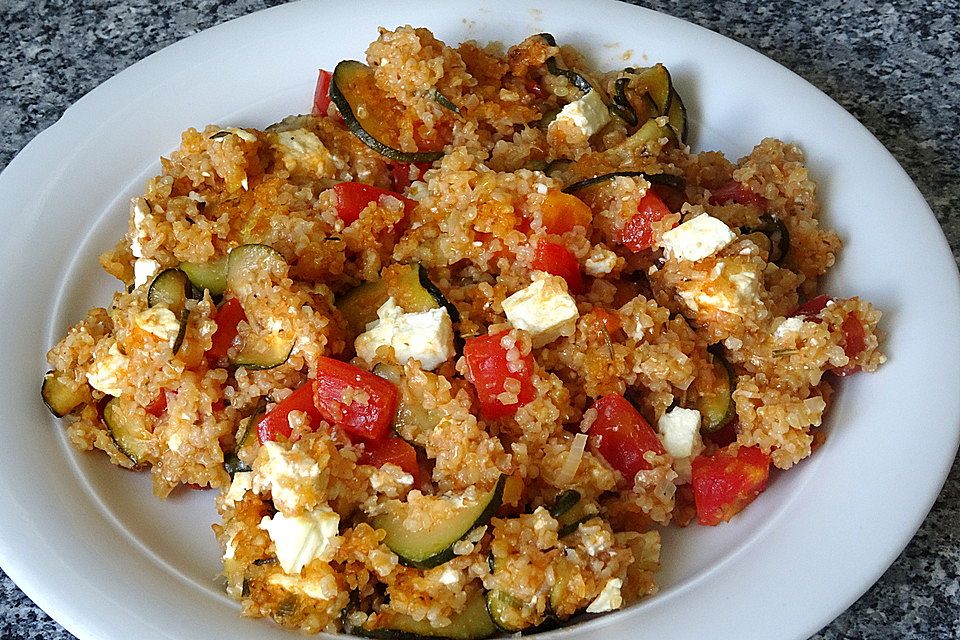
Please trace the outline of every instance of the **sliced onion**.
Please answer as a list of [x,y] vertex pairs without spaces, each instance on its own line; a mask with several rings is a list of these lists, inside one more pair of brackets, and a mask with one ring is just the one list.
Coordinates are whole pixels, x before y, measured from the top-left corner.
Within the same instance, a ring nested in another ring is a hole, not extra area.
[[587,435],[583,433],[579,433],[575,435],[563,466],[557,478],[558,484],[562,486],[571,483],[578,469],[584,453],[587,442]]

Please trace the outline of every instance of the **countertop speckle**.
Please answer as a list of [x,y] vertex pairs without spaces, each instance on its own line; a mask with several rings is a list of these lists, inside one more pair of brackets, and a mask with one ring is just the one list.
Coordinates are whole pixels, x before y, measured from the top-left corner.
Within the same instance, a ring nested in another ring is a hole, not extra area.
[[[960,256],[960,113],[960,41],[954,26],[960,19],[960,0],[907,0],[903,2],[876,2],[869,0],[828,0],[820,2],[720,0],[709,4],[694,0],[658,0],[636,3],[677,16],[728,36],[774,59],[816,85],[855,116],[894,154],[929,202],[951,244],[955,257]],[[0,145],[0,169],[39,132],[56,121],[69,105],[111,76],[153,52],[208,27],[277,3],[271,0],[139,0],[117,3],[110,0],[0,0]],[[956,461],[941,495],[909,546],[874,586],[814,639],[943,639],[960,637],[960,465]],[[0,638],[60,640],[72,637],[30,600],[0,571]]]

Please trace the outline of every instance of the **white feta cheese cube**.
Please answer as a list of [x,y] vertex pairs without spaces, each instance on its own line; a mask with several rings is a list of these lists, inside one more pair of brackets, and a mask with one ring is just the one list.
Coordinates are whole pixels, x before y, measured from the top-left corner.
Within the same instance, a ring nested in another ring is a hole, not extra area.
[[424,370],[430,371],[449,359],[455,354],[452,322],[446,309],[442,308],[414,313],[404,313],[391,296],[378,310],[378,320],[369,324],[366,332],[357,337],[355,344],[356,353],[369,363],[375,359],[377,349],[383,346],[392,346],[398,363],[404,364],[411,359],[416,359]]
[[292,593],[303,594],[310,598],[323,601],[333,600],[340,592],[336,579],[332,573],[326,573],[319,576],[313,576],[306,578],[296,575],[290,575],[282,573],[270,575],[268,582]]
[[144,258],[141,242],[145,236],[142,226],[145,220],[147,212],[146,204],[143,198],[135,198],[132,202],[133,213],[132,216],[134,229],[131,241],[131,253],[136,258]]
[[286,516],[281,512],[262,518],[259,527],[267,532],[274,543],[278,560],[285,573],[299,574],[305,565],[315,559],[330,560],[336,549],[339,527],[339,515],[327,505],[323,505],[305,514],[294,517]]
[[583,132],[584,136],[588,138],[604,127],[611,119],[608,108],[599,93],[595,90],[590,90],[581,98],[564,106],[558,114],[556,119],[550,126],[567,126],[571,125],[578,128]]
[[701,416],[699,411],[680,407],[675,407],[659,418],[658,423],[658,430],[665,449],[673,458],[685,458],[694,454],[695,445],[701,422]]
[[569,295],[564,279],[556,276],[546,276],[506,298],[502,304],[503,311],[511,325],[530,334],[533,346],[538,347],[544,346],[562,336],[569,336],[573,334],[579,314],[575,300]]
[[661,244],[669,258],[680,260],[698,261],[716,253],[728,245],[736,238],[736,234],[723,222],[707,214],[702,214],[662,234]]
[[105,394],[113,396],[120,396],[122,391],[122,385],[120,381],[129,363],[129,357],[119,351],[119,346],[114,342],[109,348],[105,356],[96,358],[86,374],[88,382],[91,386]]
[[774,333],[775,339],[779,341],[783,340],[788,337],[799,332],[802,328],[803,323],[803,319],[799,317],[791,317],[784,320],[777,328]]
[[[678,293],[688,307],[695,312],[717,310],[736,315],[745,315],[747,310],[759,299],[760,274],[755,268],[739,265],[729,266],[722,261],[717,264],[719,273],[715,279],[705,282],[690,281],[678,287]],[[732,290],[727,284],[732,285]]]
[[135,319],[135,324],[144,331],[172,345],[178,335],[180,327],[180,323],[176,315],[170,309],[163,307],[152,307],[138,313]]
[[288,171],[295,172],[299,171],[318,176],[332,176],[335,171],[335,167],[332,155],[315,134],[305,129],[300,128],[276,133],[276,147],[280,154],[281,161]]
[[253,472],[238,472],[234,474],[231,484],[223,499],[225,507],[229,507],[241,501],[247,492],[252,490],[253,482]]
[[599,613],[618,609],[623,605],[621,592],[622,582],[621,578],[609,578],[599,595],[588,606],[586,610],[589,613]]
[[137,258],[134,263],[135,287],[138,288],[149,281],[159,270],[160,264],[156,261],[151,259]]
[[295,512],[300,506],[300,495],[304,485],[311,486],[318,484],[320,477],[320,467],[311,457],[296,449],[288,449],[276,442],[268,441],[262,446],[254,466],[253,490],[260,494],[269,488],[275,507],[284,512]]

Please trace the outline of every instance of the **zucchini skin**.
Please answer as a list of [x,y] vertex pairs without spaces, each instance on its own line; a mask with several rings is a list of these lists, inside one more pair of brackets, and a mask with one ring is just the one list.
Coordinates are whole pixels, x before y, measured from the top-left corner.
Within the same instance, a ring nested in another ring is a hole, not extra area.
[[482,640],[495,634],[497,629],[487,610],[485,597],[482,591],[478,591],[468,600],[464,610],[453,616],[449,625],[438,628],[432,628],[427,621],[416,622],[406,616],[397,616],[392,625],[374,629],[367,629],[362,626],[347,628],[346,632],[370,638],[377,638],[387,640],[420,640],[424,638],[430,638],[434,640]]
[[81,395],[72,393],[57,377],[56,372],[52,371],[48,371],[44,376],[41,388],[41,396],[45,405],[55,417],[61,418],[70,413],[79,406],[84,401]]
[[356,65],[367,66],[357,61],[351,60],[345,60],[338,63],[334,70],[329,89],[329,96],[340,112],[350,131],[366,145],[380,154],[392,160],[408,163],[433,162],[439,159],[444,155],[442,151],[434,152],[404,152],[389,146],[378,140],[363,128],[356,116],[352,107],[339,86],[341,81],[349,66]]
[[769,239],[771,247],[768,261],[779,266],[786,258],[790,249],[790,234],[788,228],[776,214],[768,212],[760,216],[760,224],[756,227],[746,227],[741,230],[741,234],[761,233]]
[[579,181],[567,186],[561,190],[565,193],[572,193],[601,183],[612,179],[616,177],[642,177],[652,184],[658,184],[678,189],[684,189],[686,183],[682,177],[669,174],[650,174],[640,171],[620,171],[603,174]]
[[[546,59],[547,70],[553,75],[565,77],[579,90],[585,94],[593,89],[593,85],[583,76],[571,70],[560,68],[554,55]],[[548,33],[539,33],[538,37],[542,38],[550,47],[558,47],[557,42],[553,35]]]

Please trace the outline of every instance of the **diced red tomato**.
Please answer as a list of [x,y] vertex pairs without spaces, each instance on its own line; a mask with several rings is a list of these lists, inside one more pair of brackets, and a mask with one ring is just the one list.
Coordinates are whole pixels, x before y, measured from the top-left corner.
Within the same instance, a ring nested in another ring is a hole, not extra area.
[[616,313],[600,307],[595,307],[591,313],[599,318],[608,334],[612,337],[621,329],[622,325],[620,318]]
[[401,193],[412,184],[413,181],[422,179],[426,171],[430,169],[432,164],[426,163],[396,163],[391,166],[391,170],[393,182],[393,187],[396,192]]
[[238,335],[238,326],[241,321],[246,321],[247,318],[239,300],[233,297],[220,305],[213,317],[218,327],[212,337],[212,346],[206,353],[207,358],[214,361],[226,358],[228,350],[236,342]]
[[[507,331],[492,335],[478,336],[466,340],[463,351],[468,369],[467,378],[475,387],[480,404],[480,411],[484,418],[492,419],[513,415],[522,406],[533,400],[535,393],[532,380],[534,365],[532,353],[521,357],[514,364],[515,371],[511,370],[508,360],[508,352],[501,342]],[[506,392],[505,381],[508,377],[521,383],[516,402],[504,403],[499,399],[499,395]]]
[[388,463],[398,466],[405,472],[413,476],[414,480],[413,486],[419,486],[421,470],[418,462],[415,448],[400,437],[389,437],[381,442],[367,444],[363,453],[360,458],[359,463],[380,467]]
[[354,182],[344,182],[334,186],[333,189],[337,199],[337,214],[345,224],[350,225],[359,218],[361,213],[369,204],[377,202],[385,196],[391,196],[399,200],[403,203],[405,214],[409,214],[416,205],[416,202],[397,193],[373,186]]
[[757,447],[740,447],[734,451],[729,447],[716,451],[712,456],[697,456],[692,463],[692,485],[698,520],[703,525],[714,525],[727,521],[742,510],[767,487],[771,458]]
[[609,394],[598,399],[592,407],[599,413],[588,432],[591,449],[605,459],[611,466],[622,474],[627,484],[631,486],[638,471],[652,469],[651,465],[643,456],[651,451],[658,455],[666,453],[663,446],[653,429],[631,403],[619,394]]
[[327,357],[320,357],[317,364],[318,374],[314,384],[314,404],[320,416],[332,424],[342,427],[349,436],[355,436],[368,441],[379,441],[386,437],[393,421],[397,405],[397,388],[390,382],[356,366]]
[[565,246],[556,243],[541,241],[537,245],[531,266],[535,269],[561,277],[566,281],[570,292],[576,294],[582,292],[583,286],[579,262]]
[[548,96],[545,91],[537,81],[531,78],[527,78],[524,83],[524,86],[528,93],[533,94],[535,98],[542,99]]
[[625,225],[620,235],[620,242],[633,252],[640,252],[652,246],[653,242],[653,233],[652,224],[672,213],[660,197],[651,189],[647,191],[638,204],[638,212]]
[[730,181],[712,192],[708,202],[712,205],[721,205],[732,201],[744,205],[753,205],[764,210],[768,205],[768,201],[763,197],[757,194],[737,181]]
[[[852,360],[859,356],[866,349],[866,341],[865,330],[862,323],[855,313],[851,313],[845,317],[841,327],[843,334],[843,347],[845,355]],[[834,374],[841,376],[848,376],[861,370],[861,366],[856,364],[851,363],[845,366],[835,369]]]
[[157,396],[152,400],[150,404],[145,407],[145,411],[149,414],[155,417],[159,417],[166,411],[167,405],[166,389],[161,389]]
[[589,206],[575,196],[556,190],[549,190],[541,206],[541,220],[547,232],[553,234],[561,235],[579,226],[588,228],[592,220],[593,213]]
[[265,415],[257,424],[257,430],[258,438],[261,443],[290,438],[292,431],[287,416],[293,411],[302,411],[308,416],[312,425],[320,421],[321,415],[314,404],[314,384],[312,380],[308,380],[291,394],[279,403]]
[[826,295],[820,295],[808,300],[795,309],[790,315],[792,317],[802,317],[806,320],[810,320],[818,317],[821,312],[833,298]]
[[332,79],[332,73],[326,70],[320,69],[313,99],[312,114],[316,116],[326,117],[331,100],[329,96],[329,90]]

